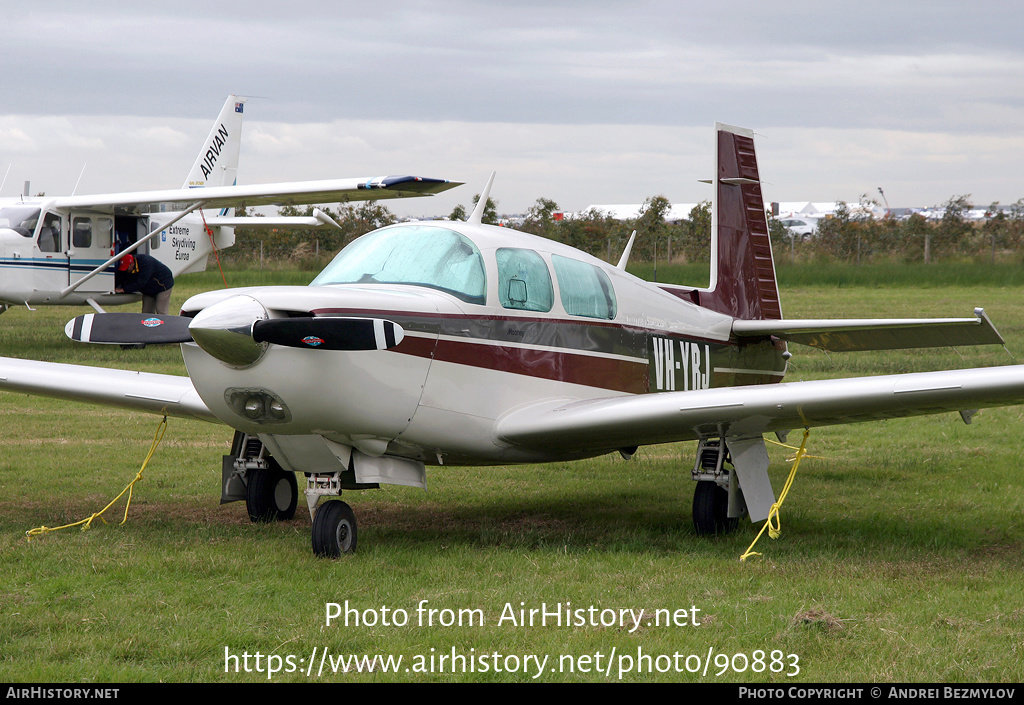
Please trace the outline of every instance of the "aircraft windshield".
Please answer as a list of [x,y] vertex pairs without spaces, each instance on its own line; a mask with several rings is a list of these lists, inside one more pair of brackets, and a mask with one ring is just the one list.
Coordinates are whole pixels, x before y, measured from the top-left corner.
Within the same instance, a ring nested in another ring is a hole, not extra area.
[[331,263],[311,282],[311,286],[366,283],[407,284],[427,287],[447,292],[468,303],[485,304],[486,278],[482,255],[469,239],[449,229],[427,225],[398,225],[362,236],[341,251]]
[[40,209],[26,206],[9,206],[0,209],[0,228],[4,228],[12,230],[25,237],[32,237],[40,214]]

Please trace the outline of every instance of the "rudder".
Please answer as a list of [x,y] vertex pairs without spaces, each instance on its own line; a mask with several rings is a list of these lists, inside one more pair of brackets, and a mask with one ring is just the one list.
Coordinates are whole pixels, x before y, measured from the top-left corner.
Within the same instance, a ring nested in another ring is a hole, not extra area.
[[782,316],[766,214],[762,193],[752,131],[716,122],[716,168],[712,209],[711,278],[708,289],[691,289],[680,287],[662,287],[674,294],[706,308],[738,318],[780,320]]

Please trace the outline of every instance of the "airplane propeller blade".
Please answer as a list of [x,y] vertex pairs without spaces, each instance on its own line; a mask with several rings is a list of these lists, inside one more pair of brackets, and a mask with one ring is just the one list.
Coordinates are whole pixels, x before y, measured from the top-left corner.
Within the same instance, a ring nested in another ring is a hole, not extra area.
[[402,341],[405,333],[400,326],[390,321],[370,318],[315,317],[269,318],[267,312],[259,302],[247,296],[239,295],[218,303],[203,310],[192,319],[189,329],[193,339],[205,352],[230,365],[245,367],[256,363],[263,356],[269,344],[303,349],[324,350],[381,350],[393,347]]
[[65,334],[73,340],[91,343],[129,345],[143,345],[174,344],[191,341],[192,336],[188,329],[191,319],[178,316],[119,312],[99,314],[92,313],[79,316],[66,323]]
[[382,350],[394,347],[404,340],[404,329],[392,321],[371,318],[307,317],[268,319],[254,316],[244,322],[219,319],[215,322],[178,316],[128,313],[93,313],[80,316],[66,323],[65,332],[72,340],[91,343],[129,345],[179,344],[195,340],[208,353],[230,364],[251,364],[261,355],[267,344],[313,350]]
[[244,367],[255,364],[265,353],[270,344],[304,349],[335,350],[370,350],[387,349],[396,345],[405,337],[401,326],[390,321],[371,318],[318,317],[302,316],[283,318],[272,318],[260,302],[248,295],[240,294],[216,303],[202,310],[191,320],[189,331],[195,341],[205,352],[230,365]]
[[391,321],[371,318],[303,317],[259,320],[254,323],[251,336],[258,343],[265,342],[289,347],[328,350],[382,350],[394,347],[404,339],[404,332],[401,326]]

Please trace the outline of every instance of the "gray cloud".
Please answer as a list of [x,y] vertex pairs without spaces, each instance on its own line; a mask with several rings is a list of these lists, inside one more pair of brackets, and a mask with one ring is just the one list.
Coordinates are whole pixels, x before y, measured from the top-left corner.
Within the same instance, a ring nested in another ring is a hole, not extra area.
[[[220,103],[228,92],[259,96],[251,101],[242,158],[262,180],[415,170],[460,179],[498,168],[500,185],[519,183],[507,206],[520,209],[544,194],[571,208],[602,200],[638,200],[658,192],[678,191],[677,201],[700,198],[692,182],[710,169],[689,163],[698,152],[709,166],[706,135],[715,119],[750,126],[767,135],[760,144],[765,178],[787,191],[778,198],[851,199],[897,176],[906,189],[906,204],[926,205],[965,191],[1004,201],[1024,196],[1024,185],[1010,165],[1022,157],[1024,50],[1018,35],[1024,10],[1017,2],[748,2],[521,2],[505,7],[467,0],[435,0],[374,5],[348,2],[272,2],[80,3],[39,1],[5,16],[5,36],[0,53],[5,68],[4,115],[0,115],[0,156],[44,172],[34,177],[55,185],[76,178],[83,160],[90,163],[87,180],[103,190],[174,184]],[[127,148],[152,152],[147,160],[118,157]],[[137,147],[128,133],[149,135]],[[40,115],[63,122],[38,123]]]

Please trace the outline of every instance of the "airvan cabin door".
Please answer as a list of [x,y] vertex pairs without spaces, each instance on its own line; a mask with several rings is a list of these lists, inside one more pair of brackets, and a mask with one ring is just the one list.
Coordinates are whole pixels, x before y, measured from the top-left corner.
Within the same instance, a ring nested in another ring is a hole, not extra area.
[[[114,222],[111,216],[99,214],[88,214],[76,213],[71,216],[70,243],[68,250],[68,284],[73,284],[113,256],[113,242]],[[83,293],[112,293],[115,287],[114,280],[114,265],[105,271],[93,277],[80,286],[77,290]]]

